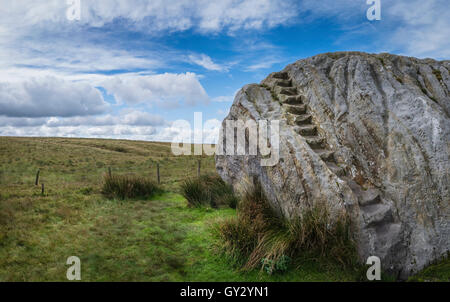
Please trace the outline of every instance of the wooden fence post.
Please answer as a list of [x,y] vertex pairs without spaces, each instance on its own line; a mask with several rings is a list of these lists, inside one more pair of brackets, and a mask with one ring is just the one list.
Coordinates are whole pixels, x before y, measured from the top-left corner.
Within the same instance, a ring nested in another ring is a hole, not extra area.
[[41,192],[42,196],[44,196],[45,190],[44,183],[41,184],[42,191]]
[[160,166],[158,162],[157,164],[157,181],[159,185],[160,183]]
[[112,174],[111,167],[108,167],[108,174],[111,179]]
[[200,177],[201,171],[201,160],[198,160],[197,175],[199,177]]
[[39,179],[40,169],[38,169],[36,176],[35,185],[37,186],[39,183]]

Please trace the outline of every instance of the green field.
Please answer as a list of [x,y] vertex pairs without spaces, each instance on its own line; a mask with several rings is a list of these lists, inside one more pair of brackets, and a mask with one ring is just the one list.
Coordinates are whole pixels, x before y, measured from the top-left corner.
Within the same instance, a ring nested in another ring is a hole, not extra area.
[[[189,156],[174,157],[170,151],[170,144],[119,140],[50,138],[10,138],[0,137],[0,281],[66,281],[66,261],[69,256],[78,256],[81,260],[82,281],[351,281],[361,279],[361,271],[357,269],[344,269],[331,261],[319,261],[309,258],[299,261],[283,274],[268,275],[261,271],[244,272],[234,265],[220,250],[214,231],[215,224],[237,214],[231,209],[190,208],[179,192],[179,185],[185,178],[196,176],[199,157]],[[146,200],[109,200],[101,194],[102,177],[110,167],[113,174],[131,174],[156,179],[156,166],[159,162],[163,193]],[[449,281],[450,261],[445,261],[428,268],[412,280]],[[215,173],[213,157],[202,157],[201,162],[202,173]],[[45,194],[41,195],[41,186],[35,186],[36,171],[40,169],[40,182],[45,184]]]

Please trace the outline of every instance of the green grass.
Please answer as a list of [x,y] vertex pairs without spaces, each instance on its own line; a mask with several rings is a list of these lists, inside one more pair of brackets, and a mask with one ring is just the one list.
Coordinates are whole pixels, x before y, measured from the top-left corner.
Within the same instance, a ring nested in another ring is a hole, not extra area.
[[[181,194],[180,184],[187,178],[195,177],[198,157],[175,157],[170,154],[170,144],[115,140],[44,138],[0,138],[0,281],[66,281],[66,261],[69,256],[78,256],[81,260],[81,276],[83,281],[344,281],[359,280],[360,275],[351,269],[343,269],[334,263],[307,257],[298,260],[284,273],[269,275],[258,270],[243,271],[220,252],[221,242],[214,230],[222,221],[236,217],[236,211],[229,208],[214,209],[189,207],[187,201]],[[156,181],[156,162],[161,166],[161,185],[163,192],[146,199],[137,198],[132,200],[110,199],[102,195],[102,178],[110,166],[114,175],[135,175]],[[448,269],[443,264],[434,265],[424,272],[423,280],[448,280]],[[202,162],[202,173],[214,174],[214,157],[203,157]],[[40,187],[34,185],[36,173],[40,169],[40,182],[44,182],[46,190],[42,197]]]
[[239,204],[237,216],[227,220],[217,226],[217,233],[222,243],[222,248],[235,262],[246,270],[260,268],[271,274],[276,271],[285,271],[290,264],[291,260],[301,260],[306,257],[313,258],[320,262],[327,262],[327,260],[334,260],[336,265],[341,264],[342,269],[354,269],[355,273],[359,270],[356,246],[351,235],[351,223],[347,215],[340,215],[336,221],[332,222],[331,217],[326,204],[317,204],[305,209],[300,218],[290,221],[278,216],[271,207],[259,184],[248,186]]
[[409,278],[409,281],[420,282],[450,282],[450,259],[448,256],[443,260],[438,262],[426,268],[418,274]]
[[103,177],[102,194],[109,198],[132,199],[140,198],[145,199],[150,197],[160,190],[156,184],[151,180],[143,177],[123,175],[115,175],[105,174]]
[[217,175],[204,175],[194,178],[189,178],[182,182],[181,189],[182,194],[186,199],[190,206],[197,207],[203,207],[205,206],[214,208],[225,207],[236,208],[238,202],[238,198],[234,194],[232,186],[227,184]]

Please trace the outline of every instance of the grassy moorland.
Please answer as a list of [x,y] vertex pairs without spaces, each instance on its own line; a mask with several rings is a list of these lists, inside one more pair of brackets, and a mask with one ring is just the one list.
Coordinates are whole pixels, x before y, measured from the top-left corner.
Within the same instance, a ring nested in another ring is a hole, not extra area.
[[[357,269],[343,268],[331,261],[318,261],[313,258],[300,259],[283,273],[270,275],[258,270],[247,272],[242,271],[220,252],[219,236],[215,233],[215,226],[222,221],[236,216],[236,211],[230,208],[189,207],[180,193],[180,187],[187,178],[195,176],[198,158],[188,156],[174,157],[170,151],[170,144],[132,141],[89,139],[41,138],[0,138],[0,281],[66,281],[67,257],[74,255],[81,258],[82,281],[348,281],[361,279],[361,271]],[[161,192],[149,198],[125,200],[107,198],[101,193],[103,175],[111,168],[113,175],[132,175],[156,180],[156,166],[159,162],[161,170]],[[412,280],[449,280],[449,262],[445,261],[430,267]],[[215,174],[213,157],[202,157],[202,173]],[[40,183],[45,183],[45,194],[41,195],[41,186],[35,186],[35,175],[40,169]]]

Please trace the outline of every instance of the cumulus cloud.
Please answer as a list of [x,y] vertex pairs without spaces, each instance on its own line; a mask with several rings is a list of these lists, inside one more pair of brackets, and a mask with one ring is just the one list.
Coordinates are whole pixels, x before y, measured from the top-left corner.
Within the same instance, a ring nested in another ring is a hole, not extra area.
[[[320,19],[330,20],[342,34],[337,39],[348,37],[360,40],[356,46],[371,51],[389,51],[422,57],[448,58],[450,54],[450,18],[447,0],[420,1],[416,0],[382,0],[382,21],[370,23],[364,16],[368,7],[366,1],[342,0],[223,0],[219,1],[201,0],[160,1],[122,0],[81,0],[82,8],[81,21],[73,22],[66,19],[66,0],[0,0],[0,135],[72,136],[158,140],[170,141],[174,135],[188,130],[169,125],[162,117],[142,111],[129,111],[114,115],[96,87],[102,87],[117,100],[119,106],[138,108],[155,105],[168,107],[184,104],[192,105],[207,102],[209,98],[196,73],[180,71],[178,63],[191,63],[212,71],[228,71],[232,65],[206,55],[171,49],[163,44],[155,44],[159,37],[176,32],[188,31],[203,35],[212,34],[244,35],[236,40],[234,48],[242,70],[252,72],[273,67],[273,65],[292,61],[283,54],[282,47],[266,43],[255,38],[262,35],[245,35],[247,31],[268,29],[297,22],[308,22]],[[121,34],[130,30],[148,38],[131,45],[126,44]],[[232,102],[233,96],[219,96],[211,100],[217,102]],[[156,70],[166,69],[174,73],[154,74]],[[362,40],[370,35],[366,46]],[[224,109],[219,115],[226,114]]]
[[[112,124],[108,121],[116,121],[116,119],[109,117],[104,122],[94,119],[79,120],[70,118],[62,121],[59,119],[51,118],[41,125],[30,125],[23,127],[17,127],[11,123],[11,118],[5,122],[5,118],[0,118],[0,136],[33,136],[56,137],[75,137],[98,138],[123,139],[129,139],[172,142],[172,141],[183,142],[182,138],[187,138],[186,142],[205,143],[217,143],[221,122],[216,119],[206,120],[203,125],[203,130],[197,129],[194,130],[193,125],[186,121],[182,123],[178,122],[169,123],[165,122],[161,125],[140,125]],[[84,124],[78,124],[81,120]],[[125,119],[120,119],[123,123]]]
[[0,136],[37,136],[60,137],[75,137],[98,138],[149,140],[155,140],[154,136],[163,131],[166,127],[170,127],[171,123],[167,121],[161,116],[137,110],[126,110],[117,115],[108,114],[99,116],[88,116],[61,118],[62,117],[40,118],[18,118],[4,117],[0,116]]
[[167,73],[155,75],[139,76],[117,76],[104,81],[101,85],[111,94],[115,96],[116,100],[122,103],[137,104],[141,103],[152,104],[157,104],[170,107],[183,102],[189,105],[193,105],[207,102],[209,98],[195,73],[186,72],[188,73],[177,74]]
[[[0,116],[0,127],[34,127],[41,126],[45,124],[49,121],[49,118],[14,118],[2,116]],[[1,136],[1,131],[0,134]]]
[[98,126],[49,127],[45,125],[38,127],[22,127],[20,128],[7,126],[3,127],[0,126],[0,135],[5,136],[32,136],[55,137],[75,137],[98,138],[126,139],[147,140],[152,140],[152,136],[158,132],[157,128],[149,126],[144,127],[140,126],[131,127],[126,125]]
[[42,117],[59,116],[63,117],[76,116],[83,116],[104,113],[108,108],[108,104],[104,101],[100,92],[96,89],[86,83],[71,82],[56,78],[48,77],[36,79],[30,79],[26,81],[16,83],[0,82],[0,115],[11,117]]
[[173,122],[170,126],[162,128],[153,136],[153,140],[162,141],[185,143],[194,143],[198,144],[202,143],[209,144],[213,144],[217,143],[219,137],[221,124],[220,120],[214,119],[208,119],[210,120],[203,121],[202,128],[194,129],[193,125],[188,122],[184,120],[178,120]]
[[133,111],[122,115],[116,116],[110,115],[87,117],[61,118],[53,118],[45,123],[48,127],[77,126],[108,126],[117,125],[140,126],[162,126],[168,124],[161,116],[139,111]]
[[99,116],[82,116],[63,118],[59,117],[43,118],[22,118],[0,117],[0,127],[33,127],[44,126],[52,128],[59,127],[95,126],[112,126],[116,125],[135,126],[155,126],[155,127],[168,125],[169,123],[161,116],[140,111],[133,110],[122,114],[115,115],[108,114]]
[[162,126],[167,124],[163,117],[145,112],[137,111],[133,111],[124,115],[123,119],[123,123],[128,125],[141,126]]

